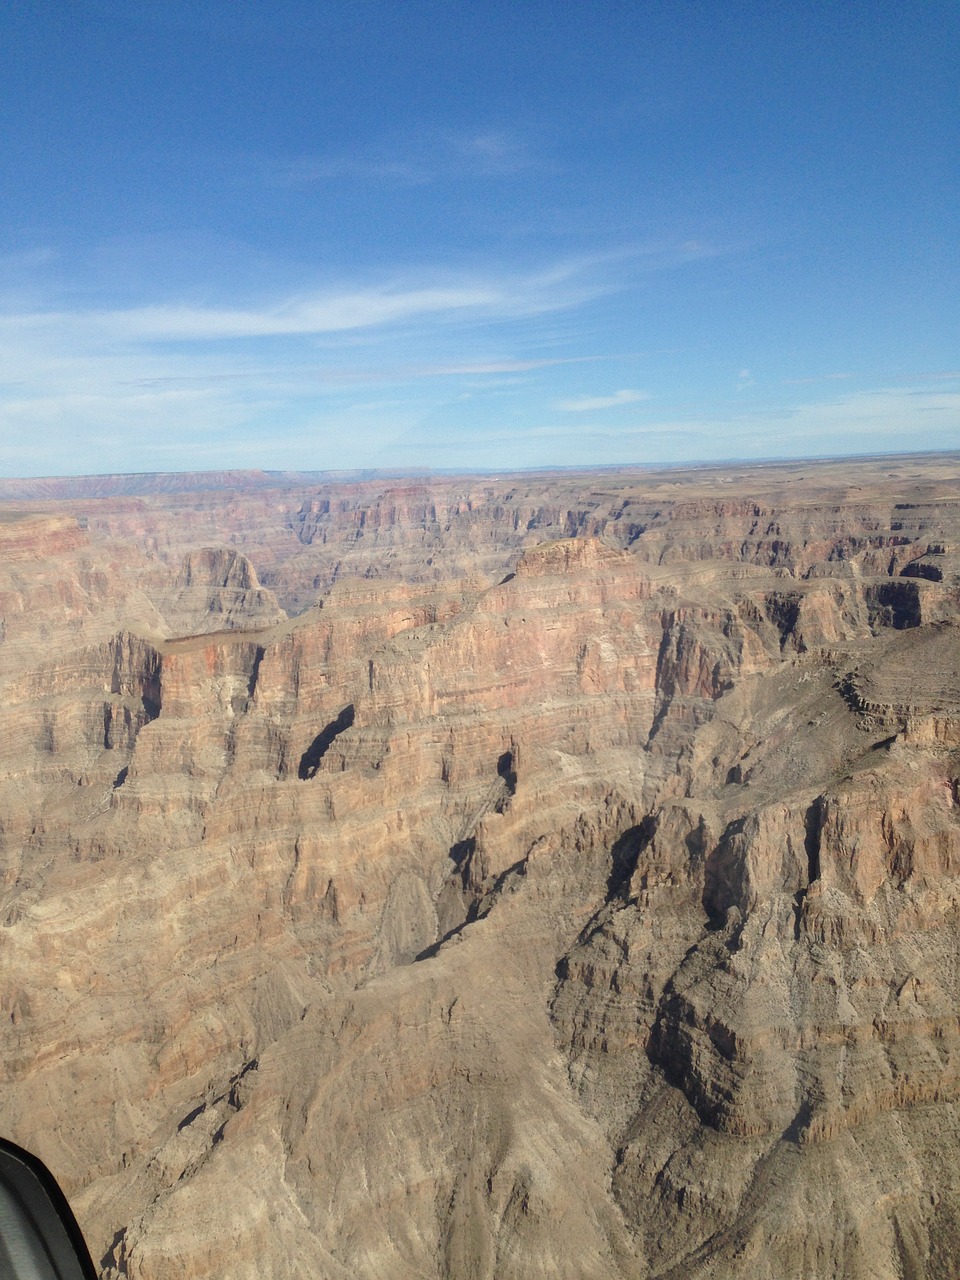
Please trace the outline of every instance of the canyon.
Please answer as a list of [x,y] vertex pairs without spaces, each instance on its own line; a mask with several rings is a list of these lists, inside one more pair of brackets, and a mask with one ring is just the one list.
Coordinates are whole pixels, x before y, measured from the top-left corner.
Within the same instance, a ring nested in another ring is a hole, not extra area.
[[721,467],[421,476],[266,473],[0,481],[0,1007],[0,1133],[36,1151],[62,1181],[105,1280],[604,1277],[626,1280],[950,1280],[960,1249],[960,454]]

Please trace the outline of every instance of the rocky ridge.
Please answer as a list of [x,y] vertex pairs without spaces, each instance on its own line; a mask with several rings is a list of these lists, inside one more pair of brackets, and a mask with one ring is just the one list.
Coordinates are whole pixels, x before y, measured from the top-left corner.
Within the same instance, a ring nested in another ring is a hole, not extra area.
[[71,515],[22,499],[0,527],[0,680],[8,728],[0,760],[0,847],[4,1033],[2,1125],[63,1175],[106,1277],[297,1276],[951,1277],[959,1250],[957,1162],[960,813],[960,502],[955,458],[700,472],[357,482],[353,484],[74,499]]

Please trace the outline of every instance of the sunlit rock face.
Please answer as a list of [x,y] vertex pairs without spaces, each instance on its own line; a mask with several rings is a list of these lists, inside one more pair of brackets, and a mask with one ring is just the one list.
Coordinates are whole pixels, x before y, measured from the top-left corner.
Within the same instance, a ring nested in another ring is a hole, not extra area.
[[131,492],[129,482],[22,491],[0,508],[0,955],[4,1022],[0,1127],[61,1174],[106,1278],[690,1277],[699,1280],[954,1277],[960,1242],[960,463],[949,458],[752,470],[342,482],[233,476]]

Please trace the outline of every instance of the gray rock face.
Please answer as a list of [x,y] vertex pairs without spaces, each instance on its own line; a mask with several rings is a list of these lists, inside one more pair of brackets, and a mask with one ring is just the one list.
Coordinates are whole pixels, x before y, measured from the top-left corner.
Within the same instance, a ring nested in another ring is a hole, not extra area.
[[944,458],[704,472],[304,483],[217,476],[215,494],[161,484],[95,497],[54,489],[0,513],[0,884],[1,1126],[63,1176],[105,1278],[680,1277],[702,1280],[954,1277],[960,1239],[960,591],[958,462]]

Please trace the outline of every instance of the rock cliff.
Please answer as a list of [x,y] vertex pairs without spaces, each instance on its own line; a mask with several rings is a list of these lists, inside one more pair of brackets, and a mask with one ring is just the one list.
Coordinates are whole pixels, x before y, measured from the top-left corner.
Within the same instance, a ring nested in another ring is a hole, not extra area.
[[210,490],[154,485],[19,492],[0,513],[0,683],[7,729],[0,746],[0,953],[3,975],[0,1126],[59,1172],[106,1277],[681,1277],[703,1280],[953,1277],[960,1245],[960,556],[958,461],[947,457],[696,472],[353,480],[219,476]]

